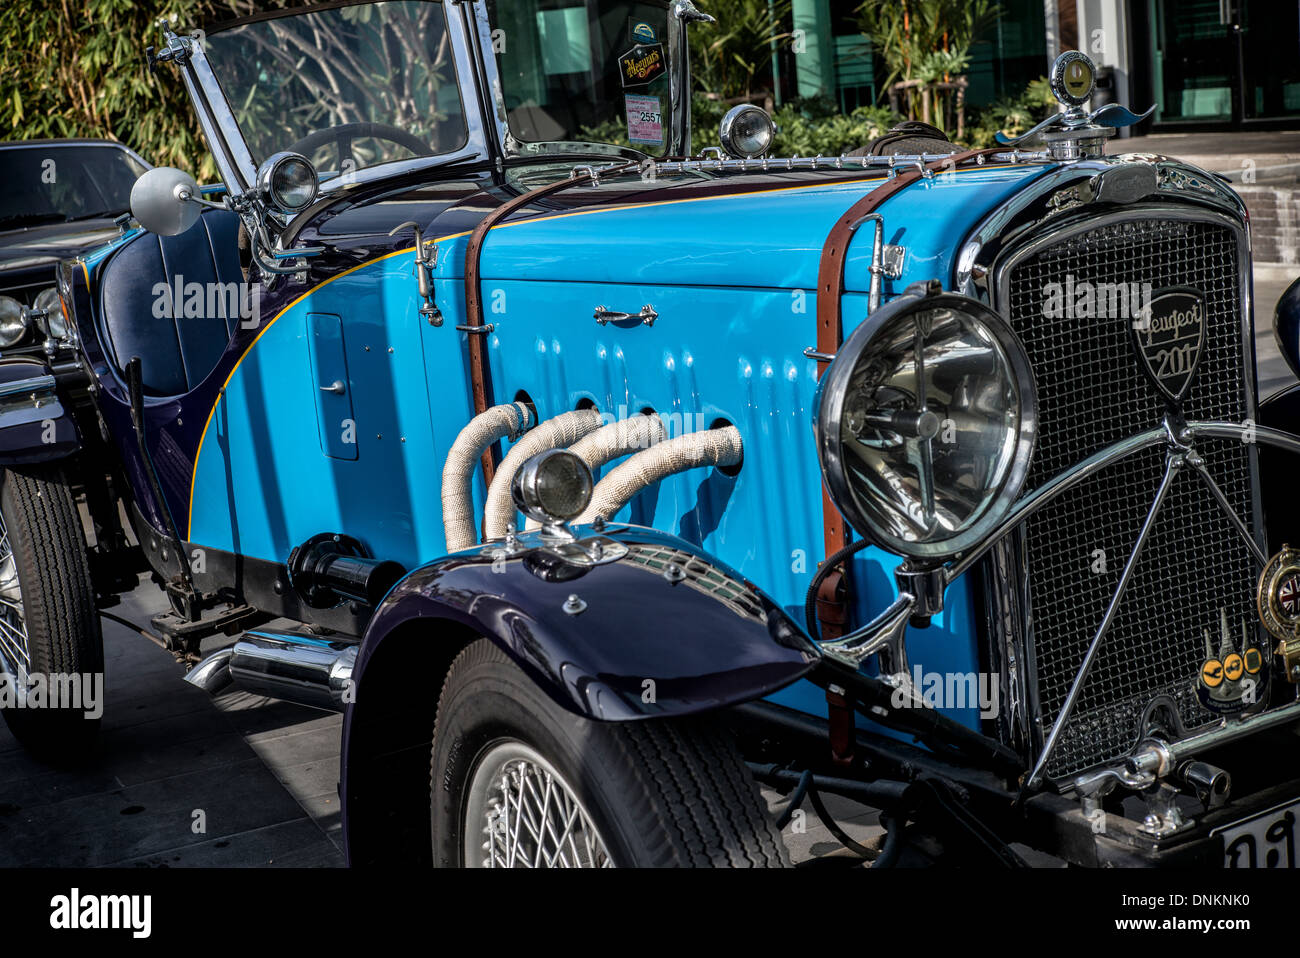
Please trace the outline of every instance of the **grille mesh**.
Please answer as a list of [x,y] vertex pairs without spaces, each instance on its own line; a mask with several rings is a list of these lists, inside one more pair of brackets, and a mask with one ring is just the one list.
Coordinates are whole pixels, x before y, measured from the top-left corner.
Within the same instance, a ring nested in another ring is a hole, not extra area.
[[[1028,488],[1034,488],[1108,444],[1160,424],[1164,403],[1140,371],[1130,343],[1129,319],[1045,319],[1045,286],[1073,276],[1075,283],[1151,282],[1153,290],[1189,285],[1205,293],[1208,334],[1201,364],[1184,407],[1187,418],[1243,422],[1248,414],[1243,369],[1237,239],[1233,231],[1222,224],[1151,218],[1098,227],[1042,251],[1014,266],[1009,279],[1007,313],[1029,354],[1037,381],[1041,429]],[[1175,480],[1113,624],[1047,770],[1057,776],[1124,755],[1137,743],[1140,715],[1157,694],[1171,696],[1188,730],[1214,719],[1199,704],[1194,690],[1208,627],[1218,648],[1220,611],[1225,609],[1238,644],[1243,621],[1257,628],[1252,606],[1253,560],[1200,478],[1187,468]],[[1039,513],[1026,527],[1035,665],[1045,732],[1055,720],[1116,585],[1159,484],[1164,466],[1164,449],[1151,449],[1108,469]],[[1198,443],[1210,471],[1240,515],[1250,523],[1252,498],[1249,447],[1243,443]],[[1105,572],[1093,572],[1099,548],[1105,555]]]

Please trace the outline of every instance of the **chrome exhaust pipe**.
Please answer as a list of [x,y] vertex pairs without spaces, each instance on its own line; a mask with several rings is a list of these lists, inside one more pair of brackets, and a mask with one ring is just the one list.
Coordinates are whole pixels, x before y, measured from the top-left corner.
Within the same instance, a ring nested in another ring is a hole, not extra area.
[[185,676],[184,680],[215,695],[231,688],[328,711],[341,712],[350,698],[351,678],[357,652],[356,643],[327,640],[302,634],[261,630],[246,633],[233,647],[219,651],[205,659]]

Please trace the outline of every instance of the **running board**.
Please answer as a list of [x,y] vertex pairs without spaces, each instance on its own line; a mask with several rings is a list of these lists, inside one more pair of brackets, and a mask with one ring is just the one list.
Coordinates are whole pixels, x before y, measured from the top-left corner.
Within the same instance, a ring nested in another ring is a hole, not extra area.
[[185,680],[215,696],[231,689],[248,692],[328,711],[342,712],[351,699],[351,678],[358,646],[353,642],[333,641],[302,633],[256,630],[245,633],[235,645],[208,656],[185,676]]

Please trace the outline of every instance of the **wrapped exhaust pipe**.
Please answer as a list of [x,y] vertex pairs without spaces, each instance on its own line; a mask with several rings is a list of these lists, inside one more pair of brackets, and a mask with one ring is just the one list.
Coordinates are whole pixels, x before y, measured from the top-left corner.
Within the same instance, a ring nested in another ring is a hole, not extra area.
[[[569,447],[569,451],[580,457],[593,470],[623,456],[647,449],[667,439],[667,433],[662,420],[657,414],[635,416],[608,424],[584,437]],[[540,528],[540,523],[530,518],[527,522],[528,530]]]
[[471,478],[485,450],[504,437],[516,441],[533,423],[532,412],[526,404],[517,402],[495,406],[476,416],[458,435],[447,456],[442,478],[442,508],[447,551],[456,552],[473,546],[477,541],[471,485]]
[[641,491],[669,476],[702,466],[733,466],[742,462],[743,446],[739,430],[734,425],[721,428],[692,433],[661,442],[632,456],[609,472],[596,486],[589,507],[574,521],[578,524],[590,523],[598,517],[610,519]]
[[570,447],[576,441],[599,429],[604,423],[604,418],[598,410],[589,408],[567,412],[541,423],[515,444],[500,465],[489,489],[484,512],[484,541],[501,538],[517,514],[511,491],[511,486],[514,476],[522,464],[534,455],[553,449]]

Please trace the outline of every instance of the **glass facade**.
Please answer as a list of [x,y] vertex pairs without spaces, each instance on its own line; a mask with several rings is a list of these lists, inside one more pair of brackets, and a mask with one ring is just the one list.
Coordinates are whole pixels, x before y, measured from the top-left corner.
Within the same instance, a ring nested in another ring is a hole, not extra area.
[[1275,0],[1140,0],[1132,14],[1143,22],[1147,43],[1144,57],[1139,54],[1138,68],[1148,65],[1156,108],[1155,123],[1168,126],[1235,125],[1300,117],[1300,4]]
[[[1047,73],[1047,49],[1043,0],[1001,0],[1002,17],[979,36],[971,51],[971,64],[967,72],[970,83],[965,97],[972,106],[986,105],[1000,98],[1018,96],[1030,82]],[[828,92],[845,108],[885,100],[886,69],[882,58],[873,54],[869,40],[860,33],[858,8],[862,0],[828,0],[824,15],[829,17],[833,38],[835,89]]]

